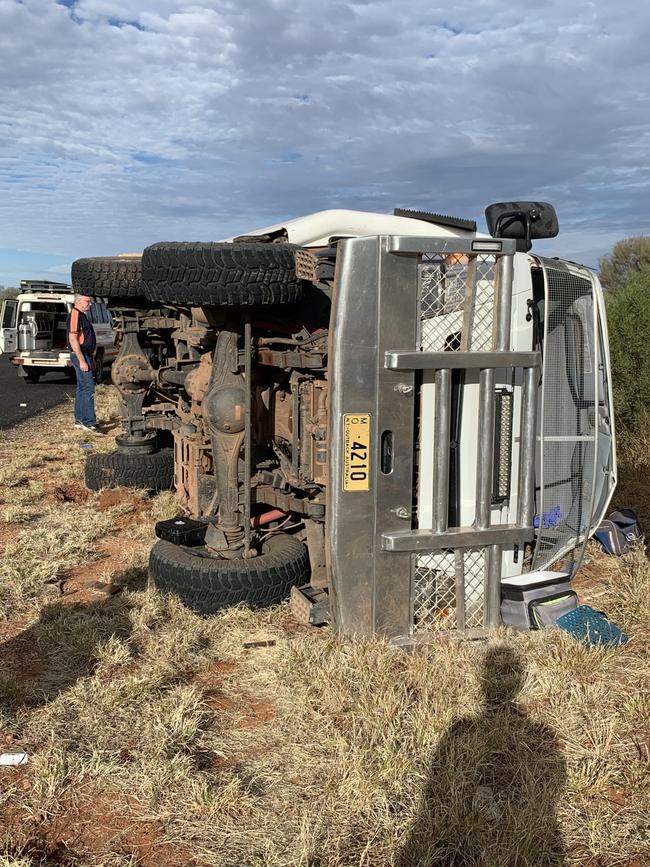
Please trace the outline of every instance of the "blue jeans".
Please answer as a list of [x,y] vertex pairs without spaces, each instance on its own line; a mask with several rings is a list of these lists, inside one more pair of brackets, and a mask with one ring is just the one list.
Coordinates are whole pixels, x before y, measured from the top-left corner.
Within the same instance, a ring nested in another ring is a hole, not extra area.
[[86,372],[80,370],[79,362],[75,354],[71,352],[70,359],[75,371],[77,383],[74,411],[75,422],[88,426],[92,426],[96,425],[96,419],[94,403],[94,385],[93,361],[92,357],[84,356],[89,368]]

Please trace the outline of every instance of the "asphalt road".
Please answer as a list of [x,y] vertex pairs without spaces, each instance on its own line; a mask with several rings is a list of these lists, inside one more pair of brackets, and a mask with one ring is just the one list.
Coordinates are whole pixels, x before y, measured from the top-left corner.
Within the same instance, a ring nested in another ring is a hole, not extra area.
[[6,429],[25,419],[60,403],[69,397],[74,397],[76,386],[74,382],[70,382],[61,372],[51,371],[42,376],[38,383],[31,383],[19,375],[16,369],[5,356],[0,356],[0,429]]

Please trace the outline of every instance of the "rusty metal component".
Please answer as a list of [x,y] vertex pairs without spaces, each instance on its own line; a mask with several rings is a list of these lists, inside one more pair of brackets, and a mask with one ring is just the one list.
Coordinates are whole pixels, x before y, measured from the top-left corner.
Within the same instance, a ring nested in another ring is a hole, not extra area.
[[307,379],[299,382],[297,386],[299,398],[300,413],[299,420],[299,440],[300,462],[299,477],[302,483],[309,482],[321,485],[327,484],[328,449],[327,434],[327,401],[328,389],[326,380]]
[[234,434],[243,431],[245,426],[245,395],[244,388],[240,385],[222,385],[210,389],[203,403],[203,412],[210,431],[215,434],[218,432]]
[[175,414],[181,424],[181,428],[186,428],[191,427],[193,433],[198,429],[204,431],[204,427],[201,417],[194,412],[193,406],[179,394],[175,409]]
[[295,259],[296,273],[299,278],[315,283],[322,281],[330,281],[334,278],[336,255],[336,248],[334,247],[319,249],[299,249],[295,251]]
[[172,330],[178,327],[178,320],[168,316],[161,316],[154,313],[140,310],[122,309],[119,313],[114,316],[113,325],[114,330],[119,334],[130,332],[138,333],[141,337],[148,332],[158,332],[166,330]]
[[313,583],[299,587],[292,587],[290,597],[290,609],[293,616],[298,622],[307,625],[318,626],[326,624],[330,618],[329,596],[323,589],[316,587]]
[[323,588],[328,586],[327,571],[327,566],[325,552],[325,526],[323,521],[306,521],[306,527],[307,545],[309,550],[311,574],[311,583],[313,587]]
[[156,412],[151,412],[149,407],[143,407],[143,414],[145,425],[147,430],[158,430],[173,431],[179,428],[179,422],[174,413],[175,408],[173,404],[170,404]]
[[[255,431],[259,442],[271,441],[274,436],[290,442],[292,438],[292,403],[290,395],[287,391],[275,388],[270,396],[270,404],[269,411],[265,416],[267,427],[263,435]],[[257,412],[254,419],[259,419],[260,415],[259,410],[260,402],[256,401]]]
[[141,348],[138,342],[136,334],[127,333],[124,337],[119,353],[112,367],[112,381],[121,392],[131,392],[144,391],[150,383],[155,380],[155,372]]
[[143,413],[143,404],[148,388],[155,377],[155,373],[139,341],[139,320],[137,315],[131,316],[124,315],[119,318],[119,336],[120,348],[111,370],[112,381],[118,390],[120,398],[120,410],[124,430],[127,437],[143,436],[145,429],[145,423]]
[[185,381],[189,372],[189,369],[178,369],[171,367],[163,367],[157,371],[157,382],[163,386],[166,385],[175,385],[180,387],[184,387]]
[[170,401],[153,401],[147,405],[145,412],[154,414],[157,413],[166,414],[173,413],[175,408],[175,403]]
[[[188,311],[181,313],[173,331],[172,336],[177,345],[201,349],[214,348],[217,333],[225,323],[225,316],[212,308],[193,308]],[[177,358],[181,359],[177,352]]]
[[194,403],[198,404],[203,401],[208,390],[212,369],[212,359],[209,353],[205,353],[201,358],[200,364],[191,369],[187,375],[184,384],[185,390]]
[[275,507],[280,510],[317,518],[325,517],[325,502],[303,498],[290,493],[284,493],[269,486],[259,485],[251,489],[251,498],[253,502],[266,504]]
[[266,485],[280,491],[287,492],[291,490],[291,486],[281,472],[275,471],[262,470],[257,473],[253,480],[253,483],[259,485]]
[[210,434],[215,471],[218,508],[218,525],[225,532],[233,532],[242,526],[242,517],[239,505],[239,461],[241,448],[244,440],[244,391],[238,363],[238,332],[224,330],[219,333],[215,350],[210,385],[204,400],[204,419]]
[[240,526],[241,516],[239,508],[239,483],[238,474],[240,453],[244,438],[243,431],[235,434],[225,434],[220,432],[212,435],[212,449],[217,488],[219,523],[225,530],[234,530]]
[[214,554],[223,559],[235,559],[256,556],[256,551],[245,551],[245,537],[243,529],[228,531],[217,525],[210,523],[205,535],[205,544],[207,549]]
[[177,500],[182,509],[189,514],[197,517],[206,514],[215,494],[215,488],[210,440],[197,433],[192,434],[174,431],[174,452],[175,484]]
[[318,259],[316,253],[306,249],[299,249],[295,251],[295,264],[296,274],[298,278],[312,282],[316,281],[316,267]]
[[244,440],[244,458],[243,499],[244,547],[246,552],[251,552],[251,507],[250,480],[252,472],[252,433],[251,414],[252,392],[252,334],[250,317],[247,314],[244,327],[244,360],[243,370],[245,387],[244,392],[245,421]]
[[259,363],[278,367],[286,369],[324,369],[326,362],[326,357],[325,353],[317,352],[302,352],[293,350],[281,351],[273,350],[266,348],[259,348],[257,355],[257,359]]
[[[205,544],[210,555],[225,558],[254,556],[262,524],[273,519],[305,520],[315,583],[325,582],[323,518],[325,514],[324,487],[327,483],[327,439],[326,322],[314,319],[307,325],[270,316],[267,323],[208,307],[179,309],[170,334],[170,352],[151,366],[155,378],[145,384],[149,402],[155,394],[159,396],[144,410],[149,428],[173,428],[177,499],[184,513],[210,521]],[[135,388],[143,381],[142,357],[137,364],[124,365],[125,376]],[[266,507],[262,515],[250,518],[251,504]]]
[[139,317],[139,329],[142,330],[158,331],[175,329],[178,323],[176,319],[168,317],[144,315]]
[[208,328],[201,326],[191,327],[193,326],[187,326],[172,332],[172,337],[177,341],[192,347],[204,349],[214,346],[214,332]]

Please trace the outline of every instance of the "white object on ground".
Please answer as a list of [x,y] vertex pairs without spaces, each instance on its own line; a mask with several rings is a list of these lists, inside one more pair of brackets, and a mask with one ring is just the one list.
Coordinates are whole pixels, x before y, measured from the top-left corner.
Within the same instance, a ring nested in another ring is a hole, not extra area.
[[563,578],[565,579],[569,577],[569,573],[563,572],[556,572],[548,570],[538,570],[502,579],[500,584],[512,587],[524,587],[542,582],[547,582],[558,581]]
[[23,752],[18,752],[16,753],[4,753],[0,754],[0,766],[15,766],[25,764],[29,762],[29,756]]

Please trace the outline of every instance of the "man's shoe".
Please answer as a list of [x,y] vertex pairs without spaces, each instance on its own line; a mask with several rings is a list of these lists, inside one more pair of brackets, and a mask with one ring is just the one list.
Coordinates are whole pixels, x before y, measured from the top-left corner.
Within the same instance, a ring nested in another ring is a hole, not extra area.
[[74,427],[77,429],[83,429],[84,427],[84,425],[79,422],[75,422]]
[[101,431],[94,425],[83,425],[83,424],[79,426],[84,430],[85,430],[94,434],[101,434]]

